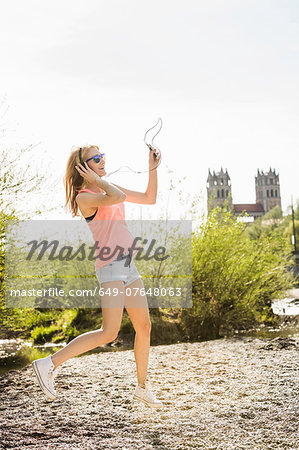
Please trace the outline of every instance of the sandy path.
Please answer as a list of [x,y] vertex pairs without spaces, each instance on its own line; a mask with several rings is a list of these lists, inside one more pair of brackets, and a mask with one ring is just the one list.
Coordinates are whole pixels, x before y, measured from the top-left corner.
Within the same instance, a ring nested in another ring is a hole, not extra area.
[[1,417],[0,427],[2,448],[81,449],[153,449],[298,449],[299,407],[298,403],[299,381],[298,339],[282,339],[268,340],[240,337],[196,343],[184,343],[166,346],[151,347],[149,377],[156,394],[165,404],[163,409],[155,410],[131,401],[135,385],[135,364],[133,350],[87,355],[69,360],[59,367],[55,383],[59,398],[53,402],[49,401],[39,389],[30,365],[18,371],[11,371],[0,379],[1,401],[0,405]]

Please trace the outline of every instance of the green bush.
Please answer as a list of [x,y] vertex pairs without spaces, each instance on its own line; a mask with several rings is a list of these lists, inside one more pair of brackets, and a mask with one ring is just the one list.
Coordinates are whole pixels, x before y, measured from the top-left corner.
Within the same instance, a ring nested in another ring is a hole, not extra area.
[[31,336],[35,344],[43,344],[49,341],[51,341],[51,339],[56,332],[57,334],[58,329],[59,329],[57,325],[51,325],[47,327],[46,327],[42,325],[38,327],[35,327],[33,331],[31,332]]
[[76,337],[82,333],[78,331],[76,327],[68,324],[65,329],[64,332],[64,339],[62,339],[66,341],[67,344],[69,342]]
[[[15,321],[18,315],[18,310],[11,308],[6,308],[5,301],[5,247],[5,225],[7,220],[14,220],[16,215],[9,213],[5,213],[0,208],[0,325],[1,331],[5,330],[10,328]],[[2,206],[0,202],[0,207]]]
[[251,239],[246,231],[246,224],[238,221],[229,209],[217,207],[213,209],[192,236],[192,267],[193,271],[192,288],[193,308],[181,310],[181,325],[188,339],[211,338],[220,338],[220,330],[245,329],[262,322],[273,323],[275,318],[270,307],[274,298],[282,298],[287,288],[294,287],[294,280],[289,270],[292,262],[286,238],[275,230],[261,235],[259,239]]
[[123,335],[132,335],[132,337],[135,333],[135,331],[130,319],[128,315],[124,312],[121,325],[120,328],[120,334]]

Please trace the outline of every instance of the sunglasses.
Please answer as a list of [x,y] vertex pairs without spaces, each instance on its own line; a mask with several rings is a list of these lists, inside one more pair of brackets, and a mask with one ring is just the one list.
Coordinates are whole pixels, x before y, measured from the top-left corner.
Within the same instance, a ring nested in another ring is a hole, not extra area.
[[106,160],[105,155],[105,153],[103,153],[99,155],[96,155],[86,160],[85,162],[87,162],[91,160],[95,160],[94,161],[97,165],[103,158],[104,162]]

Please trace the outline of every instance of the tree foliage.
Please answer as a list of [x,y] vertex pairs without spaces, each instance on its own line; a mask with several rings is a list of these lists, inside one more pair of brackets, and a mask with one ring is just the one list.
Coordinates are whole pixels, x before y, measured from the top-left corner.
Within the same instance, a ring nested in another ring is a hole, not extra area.
[[[7,144],[3,144],[0,149],[0,328],[2,333],[4,329],[18,329],[20,323],[24,323],[24,318],[29,312],[21,309],[9,308],[5,308],[5,225],[7,221],[25,219],[31,219],[40,215],[42,211],[49,211],[54,208],[48,206],[48,199],[51,194],[51,190],[57,181],[48,171],[49,158],[43,158],[43,154],[37,148],[39,144],[31,145],[21,148],[17,146],[12,147]],[[0,137],[3,138],[7,130],[4,124],[0,122]],[[8,108],[0,115],[0,120],[2,122]],[[0,109],[3,109],[3,100],[0,105]]]
[[196,339],[202,337],[220,337],[220,328],[229,329],[245,328],[255,325],[260,322],[273,320],[271,305],[273,299],[283,297],[287,289],[294,286],[294,279],[290,269],[293,263],[286,237],[275,230],[267,233],[262,233],[258,239],[251,239],[246,230],[246,224],[238,221],[229,209],[217,207],[209,213],[207,217],[193,234],[192,251],[193,285],[193,307],[182,311],[181,317],[183,328],[190,338]]

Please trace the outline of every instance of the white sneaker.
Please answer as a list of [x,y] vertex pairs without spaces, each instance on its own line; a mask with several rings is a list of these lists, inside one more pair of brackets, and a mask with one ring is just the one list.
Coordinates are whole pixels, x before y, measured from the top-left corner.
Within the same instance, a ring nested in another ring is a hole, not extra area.
[[54,363],[52,362],[51,355],[48,356],[34,361],[33,360],[32,365],[35,373],[37,377],[38,382],[42,390],[46,395],[49,399],[54,400],[56,399],[56,392],[54,388],[54,378],[56,374],[54,370]]
[[162,407],[163,403],[154,396],[154,395],[151,391],[151,386],[149,381],[145,381],[145,388],[143,388],[138,384],[136,387],[135,392],[133,398],[134,399],[144,402],[146,404],[151,407]]

